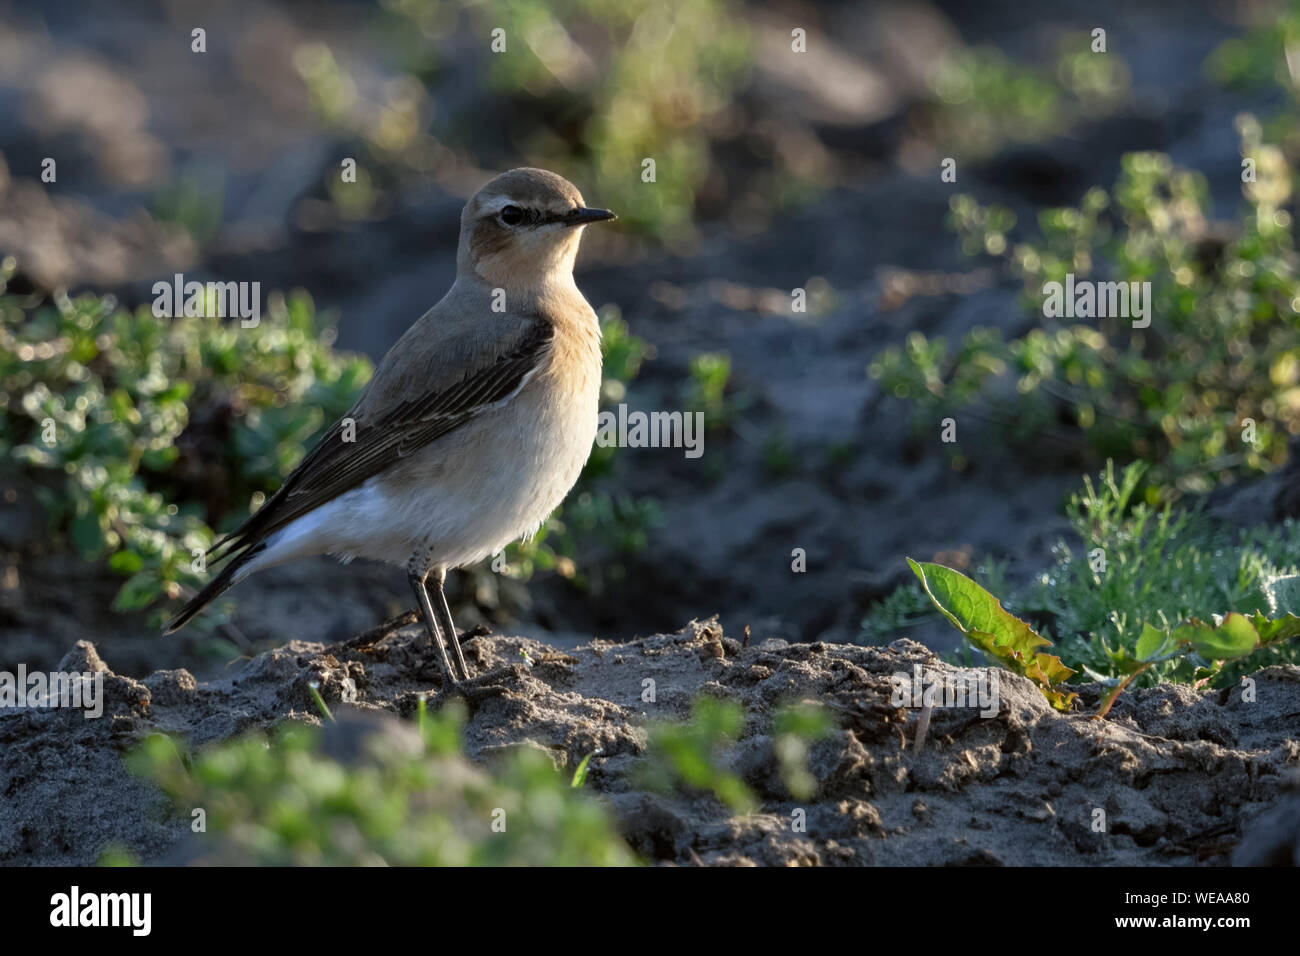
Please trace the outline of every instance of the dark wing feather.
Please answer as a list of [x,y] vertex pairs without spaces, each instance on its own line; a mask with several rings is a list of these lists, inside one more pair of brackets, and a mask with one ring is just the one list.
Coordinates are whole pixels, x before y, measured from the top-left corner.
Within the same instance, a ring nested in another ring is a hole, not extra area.
[[536,368],[554,339],[554,328],[548,322],[535,320],[514,348],[489,365],[470,373],[452,386],[415,398],[401,401],[376,418],[357,424],[356,441],[343,442],[343,421],[335,423],[292,472],[282,487],[237,530],[218,543],[213,550],[237,551],[262,540],[299,517],[355,487],[397,461],[459,427],[485,409],[510,396]]

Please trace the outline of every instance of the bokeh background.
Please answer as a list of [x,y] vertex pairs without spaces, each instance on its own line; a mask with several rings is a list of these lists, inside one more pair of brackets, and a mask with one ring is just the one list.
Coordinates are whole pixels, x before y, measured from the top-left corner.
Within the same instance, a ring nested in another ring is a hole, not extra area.
[[[491,175],[518,164],[554,168],[621,219],[584,243],[577,280],[607,326],[606,405],[706,412],[709,428],[701,460],[672,449],[602,450],[544,539],[509,553],[509,573],[473,568],[452,582],[456,619],[564,642],[655,633],[719,613],[729,634],[862,641],[864,618],[907,577],[905,554],[971,569],[993,560],[1011,577],[1039,568],[1066,527],[1063,499],[1107,459],[1151,461],[1151,501],[1208,495],[1240,521],[1274,518],[1286,503],[1254,481],[1283,467],[1298,405],[1290,178],[1300,17],[1287,5],[1250,2],[745,3],[738,0],[508,0],[504,2],[68,2],[0,3],[0,257],[5,257],[0,663],[52,666],[77,638],[93,639],[118,673],[209,666],[285,639],[340,640],[404,608],[409,597],[400,571],[322,559],[271,571],[241,585],[205,625],[164,640],[153,628],[187,586],[188,546],[238,522],[350,400],[384,351],[452,282],[460,206]],[[1086,337],[1045,327],[1025,293],[1045,277],[1088,272],[1152,279],[1159,293],[1155,332],[1140,340],[1102,322]],[[260,282],[267,316],[257,335],[208,322],[185,329],[107,318],[152,302],[151,285],[180,271],[187,279]],[[42,449],[37,424],[52,414],[69,440]],[[956,408],[960,442],[941,443],[937,421]],[[1248,449],[1232,438],[1250,416],[1264,437]],[[1257,159],[1259,182],[1242,189],[1242,155]],[[793,289],[806,290],[807,311],[791,311]],[[346,158],[357,161],[355,184],[338,175]],[[956,182],[940,179],[943,159],[955,158]],[[656,160],[656,182],[642,181],[642,159]],[[57,161],[55,182],[40,179],[46,157]]]

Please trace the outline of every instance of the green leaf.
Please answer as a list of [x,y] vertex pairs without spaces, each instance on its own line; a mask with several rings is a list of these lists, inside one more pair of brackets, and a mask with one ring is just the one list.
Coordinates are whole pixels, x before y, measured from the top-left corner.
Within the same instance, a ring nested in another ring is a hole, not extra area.
[[149,605],[161,595],[162,589],[156,570],[147,569],[138,572],[125,582],[115,598],[113,606],[116,611],[126,612],[138,610]]
[[1142,632],[1136,644],[1135,655],[1140,661],[1147,661],[1153,659],[1163,647],[1168,637],[1166,633],[1156,628],[1149,623],[1144,623]]
[[1104,651],[1114,670],[1122,677],[1130,677],[1146,669],[1150,663],[1131,655],[1125,647],[1121,646],[1113,650],[1107,646],[1103,639],[1102,646]]
[[1147,663],[1158,663],[1169,659],[1181,653],[1181,644],[1176,634],[1156,627],[1148,623],[1144,623],[1142,632],[1136,644],[1135,655],[1137,660]]
[[1227,660],[1242,657],[1254,651],[1260,644],[1259,636],[1249,619],[1239,613],[1234,612],[1227,615],[1213,627],[1193,618],[1187,623],[1191,629],[1190,642],[1193,649],[1207,660]]
[[1038,647],[1050,646],[1050,642],[1036,634],[1028,624],[1005,611],[998,600],[968,577],[956,571],[935,563],[918,563],[908,557],[908,563],[937,607],[958,629],[967,634],[977,632],[988,637],[997,648],[1019,652],[1027,656],[1033,654]]
[[1293,617],[1300,612],[1300,575],[1291,575],[1275,577],[1265,583],[1264,588],[1266,596],[1269,602],[1270,609],[1274,614],[1281,612]]
[[597,751],[593,751],[585,756],[576,768],[572,777],[571,784],[571,788],[581,788],[584,784],[588,774],[588,770],[590,761]]
[[1284,617],[1272,620],[1257,612],[1251,618],[1251,622],[1259,635],[1261,644],[1271,644],[1284,642],[1300,635],[1300,617],[1288,612]]
[[143,566],[143,560],[137,552],[130,550],[119,550],[109,560],[109,568],[115,572],[124,575],[130,575],[140,571]]
[[1077,695],[1071,692],[1060,691],[1055,688],[1075,673],[1055,656],[1037,652],[1040,647],[1051,646],[1051,642],[1040,636],[1025,622],[1006,611],[995,597],[972,580],[956,571],[935,563],[919,563],[908,558],[908,564],[920,580],[924,590],[939,611],[973,644],[1003,666],[1035,682],[1055,709],[1068,710]]

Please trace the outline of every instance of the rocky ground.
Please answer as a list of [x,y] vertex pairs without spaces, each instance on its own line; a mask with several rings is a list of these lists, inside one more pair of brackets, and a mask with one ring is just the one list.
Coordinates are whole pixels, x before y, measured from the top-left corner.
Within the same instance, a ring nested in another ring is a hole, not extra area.
[[[935,709],[923,749],[914,746],[919,711],[891,706],[891,676],[921,664],[939,678],[953,670],[920,644],[903,639],[883,649],[770,640],[746,646],[709,621],[629,643],[594,642],[564,652],[521,637],[477,636],[465,643],[474,678],[466,687],[465,753],[477,762],[514,745],[539,746],[566,769],[597,748],[586,785],[608,803],[628,844],[648,861],[689,865],[763,864],[1118,865],[1258,864],[1294,861],[1300,850],[1300,817],[1295,790],[1300,753],[1293,731],[1300,713],[1300,668],[1276,666],[1257,673],[1254,702],[1236,693],[1165,686],[1128,693],[1104,722],[1087,717],[1099,697],[1094,686],[1081,687],[1081,712],[1059,714],[1028,681],[1000,672],[998,713],[986,720],[970,709]],[[175,859],[188,835],[187,821],[167,820],[162,795],[128,773],[119,757],[142,734],[162,730],[201,745],[288,719],[318,721],[308,687],[316,682],[329,703],[411,719],[419,693],[435,691],[439,681],[422,635],[407,627],[364,649],[299,642],[259,655],[218,679],[199,682],[186,670],[159,671],[139,680],[113,674],[90,643],[78,643],[59,666],[62,671],[105,670],[105,717],[88,721],[76,711],[19,712],[0,716],[0,864],[89,864],[110,844],[126,846],[147,863]],[[651,793],[634,785],[634,768],[645,752],[648,720],[684,717],[698,693],[737,701],[748,711],[744,734],[726,758],[760,798],[756,813],[734,816],[712,797]],[[811,747],[808,765],[818,785],[812,800],[792,802],[779,774],[768,720],[779,703],[805,699],[822,702],[836,717],[834,733]],[[642,680],[656,680],[656,704],[642,704]],[[792,832],[793,810],[806,810],[807,832]]]

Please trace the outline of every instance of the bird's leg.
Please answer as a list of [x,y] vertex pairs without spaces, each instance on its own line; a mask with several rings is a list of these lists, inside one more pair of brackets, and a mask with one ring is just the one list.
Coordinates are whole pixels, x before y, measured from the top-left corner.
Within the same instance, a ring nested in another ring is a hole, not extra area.
[[459,684],[452,666],[428,592],[425,585],[426,574],[411,568],[408,572],[408,579],[416,598],[417,604],[422,613],[432,641],[437,647],[440,657],[440,666],[444,682],[447,687],[455,688]]
[[453,619],[444,593],[445,569],[439,568],[429,574],[429,581],[434,587],[434,600],[433,604],[435,611],[440,612],[439,622],[440,628],[447,634],[464,677],[467,681],[470,676],[457,635]]

